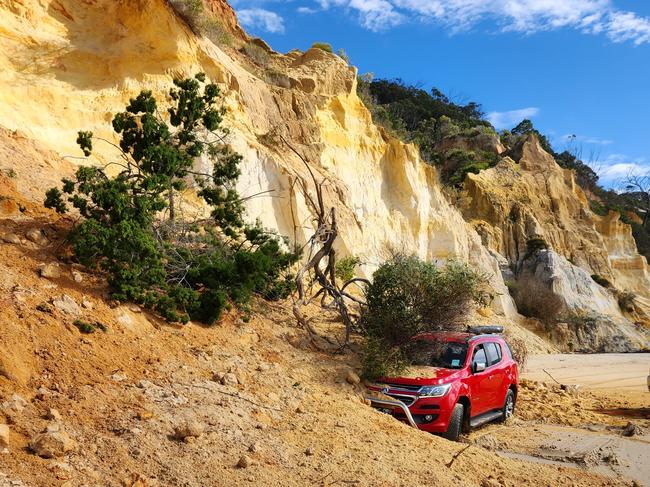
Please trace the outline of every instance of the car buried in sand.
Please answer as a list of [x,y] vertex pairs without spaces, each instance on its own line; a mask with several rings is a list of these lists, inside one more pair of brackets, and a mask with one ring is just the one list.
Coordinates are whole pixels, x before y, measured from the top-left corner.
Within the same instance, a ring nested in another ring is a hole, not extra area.
[[450,332],[429,333],[415,336],[414,366],[406,377],[384,377],[367,385],[369,392],[367,398],[374,407],[422,430],[439,434],[450,440],[457,440],[462,433],[487,422],[498,420],[505,421],[514,413],[518,390],[518,368],[508,344],[501,334],[504,329],[500,326],[470,327],[466,333]]

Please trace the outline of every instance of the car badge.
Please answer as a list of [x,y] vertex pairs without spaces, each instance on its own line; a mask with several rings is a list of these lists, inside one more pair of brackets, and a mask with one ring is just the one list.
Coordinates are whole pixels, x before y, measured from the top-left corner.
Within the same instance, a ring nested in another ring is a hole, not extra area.
[[385,387],[381,389],[381,393],[385,394],[389,394],[388,393],[390,389],[387,387]]

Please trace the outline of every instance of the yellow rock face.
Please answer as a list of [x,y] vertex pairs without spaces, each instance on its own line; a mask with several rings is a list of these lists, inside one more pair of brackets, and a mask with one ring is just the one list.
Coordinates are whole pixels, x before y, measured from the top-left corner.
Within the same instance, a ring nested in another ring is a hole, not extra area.
[[[631,250],[628,234],[614,223],[597,230],[597,220],[586,210],[584,195],[574,186],[570,175],[553,165],[535,146],[529,146],[520,168],[508,161],[469,179],[468,190],[471,201],[466,210],[475,225],[470,225],[442,193],[435,170],[419,160],[417,149],[391,138],[373,124],[369,113],[356,94],[356,71],[337,56],[317,49],[283,55],[271,52],[269,68],[258,67],[232,47],[218,46],[206,38],[197,38],[162,0],[0,0],[0,125],[22,133],[64,156],[82,156],[75,142],[77,130],[91,130],[98,136],[115,142],[109,121],[141,89],[150,89],[161,98],[175,77],[204,72],[223,89],[232,146],[245,157],[238,189],[243,196],[269,192],[247,201],[248,216],[302,243],[312,234],[312,216],[298,185],[314,188],[306,166],[291,148],[301,154],[324,186],[327,202],[337,209],[341,239],[336,243],[342,253],[359,255],[367,275],[393,251],[415,253],[426,259],[457,258],[470,261],[491,275],[496,297],[489,320],[519,319],[492,251],[514,259],[522,250],[526,234],[542,233],[556,249],[605,276],[628,284],[631,265],[638,274],[646,266]],[[101,162],[110,162],[117,154],[111,144],[97,144],[96,155]],[[209,0],[211,11],[228,11],[220,0]],[[75,165],[93,162],[72,158]],[[206,161],[197,161],[197,165],[206,170]],[[610,250],[622,256],[611,259]]]

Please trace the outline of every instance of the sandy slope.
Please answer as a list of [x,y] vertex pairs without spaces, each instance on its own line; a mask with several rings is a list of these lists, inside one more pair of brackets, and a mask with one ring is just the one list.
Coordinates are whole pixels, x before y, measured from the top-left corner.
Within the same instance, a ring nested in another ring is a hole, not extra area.
[[[72,278],[73,266],[60,261],[60,278],[48,279],[38,276],[38,265],[44,262],[56,263],[55,252],[68,221],[55,219],[14,191],[12,180],[3,177],[0,186],[5,201],[12,200],[22,211],[0,219],[0,234],[16,236],[15,243],[0,242],[0,421],[10,425],[9,451],[0,455],[0,485],[58,486],[103,485],[175,485],[192,486],[233,485],[346,485],[369,486],[425,485],[513,486],[526,485],[630,485],[624,478],[613,479],[576,468],[507,459],[476,445],[466,446],[415,430],[362,404],[359,390],[345,381],[346,372],[358,365],[355,353],[333,356],[313,351],[285,305],[256,304],[251,322],[245,323],[232,313],[213,329],[194,325],[179,328],[168,326],[130,306],[109,306],[101,279],[78,268],[83,280],[79,283]],[[60,424],[76,442],[76,448],[62,457],[50,460],[37,457],[28,448],[29,440],[52,422],[45,418],[50,407],[61,413]],[[74,316],[44,305],[65,294],[78,303],[89,301],[93,307],[80,307],[80,315],[85,321],[103,323],[109,330],[83,336],[72,324]],[[204,432],[186,443],[173,438],[174,429],[188,421],[197,421]],[[535,414],[538,391],[525,389],[521,395],[521,418]],[[44,230],[49,243],[38,245],[24,238],[33,228]],[[231,372],[237,380],[222,385],[219,375]],[[236,466],[244,454],[252,462],[245,469]],[[331,318],[319,314],[324,326]]]

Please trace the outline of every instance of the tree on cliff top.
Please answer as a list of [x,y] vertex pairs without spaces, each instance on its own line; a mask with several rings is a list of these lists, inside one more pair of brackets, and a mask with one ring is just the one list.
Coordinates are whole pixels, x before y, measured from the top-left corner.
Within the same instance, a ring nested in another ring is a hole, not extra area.
[[[246,301],[255,291],[271,298],[286,296],[291,288],[291,278],[284,273],[297,259],[297,254],[285,251],[281,239],[259,226],[244,223],[242,201],[235,188],[241,157],[224,142],[227,131],[222,125],[224,109],[216,106],[220,93],[216,84],[205,84],[205,75],[199,74],[192,78],[175,80],[169,95],[171,102],[164,119],[159,111],[157,102],[150,91],[143,91],[128,104],[125,111],[114,116],[113,127],[119,139],[120,159],[103,167],[80,167],[73,179],[63,179],[62,190],[54,187],[47,192],[45,205],[63,214],[71,203],[83,219],[68,236],[76,258],[82,263],[105,271],[115,299],[136,301],[154,309],[169,320],[187,321],[190,317],[210,323],[218,318],[228,299],[237,303]],[[191,175],[200,187],[199,194],[211,208],[211,218],[194,223],[177,217],[177,198]],[[92,154],[94,140],[108,142],[82,130],[76,139],[86,158]],[[192,171],[193,160],[201,155],[213,162],[211,175]],[[114,177],[107,175],[106,168],[116,166],[120,172]]]

